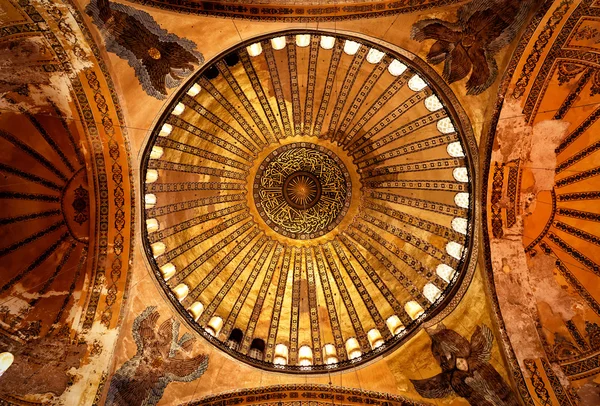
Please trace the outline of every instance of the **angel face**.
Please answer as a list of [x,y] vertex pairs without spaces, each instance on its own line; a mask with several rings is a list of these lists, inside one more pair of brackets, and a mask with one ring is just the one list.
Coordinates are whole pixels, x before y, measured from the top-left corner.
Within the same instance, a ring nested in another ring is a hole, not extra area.
[[456,359],[456,368],[461,371],[467,371],[469,370],[468,361],[464,358],[460,357]]

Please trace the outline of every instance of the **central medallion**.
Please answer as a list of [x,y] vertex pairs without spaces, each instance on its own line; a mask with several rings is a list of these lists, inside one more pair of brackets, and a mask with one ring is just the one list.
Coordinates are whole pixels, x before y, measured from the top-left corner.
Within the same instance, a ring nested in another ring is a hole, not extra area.
[[297,209],[304,210],[309,209],[315,205],[319,200],[321,195],[321,185],[319,180],[316,176],[309,172],[299,171],[291,174],[284,183],[283,190],[284,197],[287,203]]
[[342,161],[330,149],[311,143],[293,143],[278,148],[270,153],[261,164],[256,174],[253,193],[255,204],[259,214],[268,226],[283,236],[296,239],[310,239],[322,236],[333,230],[340,222],[347,212],[350,205],[352,188],[349,173]]

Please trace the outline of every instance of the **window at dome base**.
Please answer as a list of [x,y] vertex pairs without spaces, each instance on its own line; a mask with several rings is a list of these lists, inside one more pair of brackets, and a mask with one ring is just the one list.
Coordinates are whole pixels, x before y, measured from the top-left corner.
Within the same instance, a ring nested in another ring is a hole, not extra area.
[[452,93],[436,73],[403,51],[360,38],[316,30],[290,30],[256,38],[224,51],[190,78],[159,118],[145,149],[139,174],[142,187],[142,241],[156,280],[174,307],[196,333],[234,358],[263,369],[285,373],[323,373],[354,367],[399,347],[422,328],[422,323],[453,308],[468,270],[472,269],[473,223],[474,142],[465,116]]

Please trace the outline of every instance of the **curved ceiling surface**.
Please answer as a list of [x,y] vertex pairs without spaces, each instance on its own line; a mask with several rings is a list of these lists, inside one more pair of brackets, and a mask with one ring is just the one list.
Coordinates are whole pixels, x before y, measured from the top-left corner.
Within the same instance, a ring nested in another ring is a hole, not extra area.
[[160,118],[144,154],[142,174],[145,187],[144,244],[157,279],[180,312],[200,334],[235,357],[263,368],[303,373],[348,367],[366,361],[405,340],[423,321],[440,311],[452,297],[463,275],[470,245],[472,168],[465,140],[448,97],[430,76],[405,57],[364,40],[326,33],[306,31],[281,33],[242,44],[213,60],[192,78]]

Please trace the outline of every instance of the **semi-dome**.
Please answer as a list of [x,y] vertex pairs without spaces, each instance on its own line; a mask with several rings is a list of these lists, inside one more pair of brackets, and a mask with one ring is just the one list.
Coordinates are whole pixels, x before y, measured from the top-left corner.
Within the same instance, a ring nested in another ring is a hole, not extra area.
[[462,131],[449,90],[407,56],[362,39],[327,32],[289,31],[258,38],[227,51],[206,64],[180,91],[157,122],[143,158],[145,248],[155,275],[175,307],[200,334],[233,356],[265,369],[307,372],[342,368],[366,361],[401,343],[429,318],[444,308],[456,291],[469,256],[473,200],[471,196],[472,170],[466,136]]

